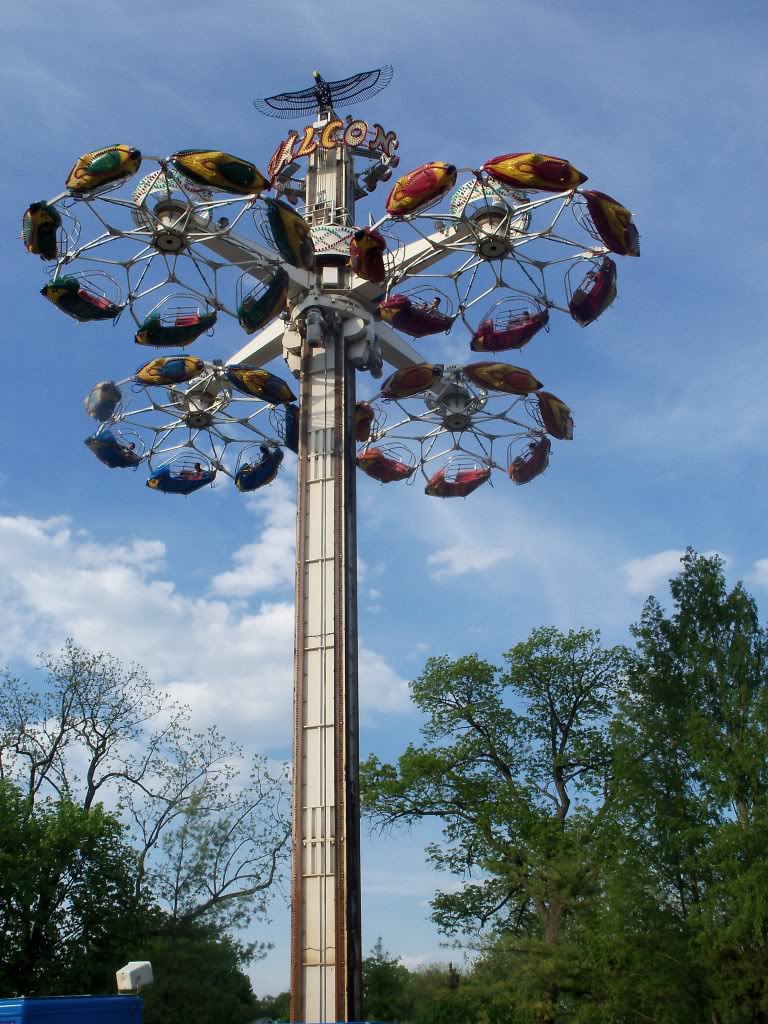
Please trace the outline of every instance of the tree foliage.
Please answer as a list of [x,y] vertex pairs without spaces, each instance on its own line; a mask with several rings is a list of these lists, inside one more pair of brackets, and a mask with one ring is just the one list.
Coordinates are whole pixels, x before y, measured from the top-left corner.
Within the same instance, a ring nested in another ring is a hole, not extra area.
[[452,963],[427,965],[411,971],[399,959],[387,952],[380,937],[363,962],[363,1013],[366,1020],[391,1021],[407,1021],[416,1024],[436,1024],[440,1021],[450,1024],[468,1021],[463,992],[457,992],[465,979]]
[[[226,932],[265,917],[269,899],[287,857],[289,834],[286,772],[271,773],[263,757],[254,757],[248,773],[239,747],[225,740],[214,727],[198,734],[189,727],[189,710],[156,690],[141,667],[125,666],[107,654],[90,654],[69,641],[60,653],[40,657],[45,679],[33,686],[5,671],[0,679],[0,782],[4,822],[0,858],[10,866],[2,891],[3,909],[15,939],[0,952],[0,982],[4,995],[83,990],[112,991],[117,960],[145,958],[141,946],[174,938],[200,949],[202,941],[227,944]],[[268,942],[237,948],[240,959],[264,955]],[[76,967],[74,949],[94,968],[90,972]],[[27,862],[13,867],[17,850],[28,850]]]
[[[654,598],[648,601],[634,632],[638,649],[615,725],[617,768],[624,780],[620,820],[624,827],[624,857],[633,863],[632,878],[622,877],[618,866],[609,879],[617,900],[643,910],[630,917],[645,955],[636,973],[653,963],[657,973],[666,975],[666,991],[676,990],[691,1019],[708,1018],[721,1022],[758,1022],[768,1018],[768,662],[767,638],[753,599],[740,583],[728,590],[722,559],[686,552],[680,574],[671,582],[672,610],[668,615]],[[665,944],[647,939],[653,933],[665,936]]]
[[[409,745],[396,766],[381,763],[372,755],[361,768],[361,787],[368,811],[381,826],[433,817],[443,822],[443,843],[428,847],[428,856],[439,869],[461,876],[466,882],[458,891],[438,894],[433,903],[433,917],[446,932],[482,931],[490,927],[541,945],[542,963],[561,942],[570,916],[595,893],[596,846],[612,796],[608,718],[626,666],[626,652],[621,648],[601,649],[598,634],[587,630],[563,634],[555,629],[540,629],[506,653],[502,670],[473,655],[457,659],[431,658],[411,689],[414,702],[425,717],[423,746]],[[540,968],[539,1019],[549,1020],[562,990],[554,970]]]
[[86,810],[67,798],[30,803],[29,797],[8,781],[1,781],[0,790],[0,933],[3,939],[0,960],[0,988],[4,993],[59,994],[75,991],[87,992],[113,986],[115,957],[120,956],[121,946],[140,932],[140,912],[147,909],[136,903],[132,872],[135,856],[125,840],[125,830],[120,822],[97,805]]
[[[460,889],[436,894],[432,915],[444,932],[472,936],[483,952],[455,999],[443,993],[435,1004],[436,1020],[457,1011],[469,1019],[597,1024],[766,1024],[768,1020],[768,641],[753,599],[741,584],[728,588],[722,560],[688,551],[672,584],[670,610],[651,597],[632,633],[635,649],[601,648],[596,632],[538,629],[508,652],[500,669],[475,656],[430,659],[412,687],[413,700],[425,717],[422,743],[409,745],[394,765],[370,757],[362,768],[363,794],[368,815],[382,828],[433,817],[442,824],[443,839],[426,850],[434,865],[463,879]],[[483,1007],[478,1018],[471,997],[479,995]]]
[[366,1020],[382,1021],[401,1020],[406,1014],[408,1007],[406,996],[409,974],[407,968],[396,958],[391,956],[384,947],[380,936],[370,953],[363,961],[362,969],[363,985],[363,1015]]
[[53,795],[78,803],[86,811],[105,798],[120,805],[135,849],[134,878],[137,899],[149,890],[161,897],[174,917],[231,916],[233,906],[241,916],[247,901],[260,913],[259,894],[266,894],[285,856],[289,836],[285,774],[272,777],[263,758],[255,757],[245,786],[239,778],[242,751],[213,728],[195,734],[189,727],[189,710],[156,690],[144,670],[136,665],[124,666],[108,654],[90,654],[69,641],[61,653],[40,656],[46,679],[35,687],[5,672],[0,683],[0,778],[14,782],[32,802]]
[[290,991],[284,991],[275,996],[267,995],[256,999],[253,1018],[282,1022],[290,1021]]
[[210,1024],[213,1020],[224,1024],[243,1024],[259,1016],[259,1007],[248,978],[242,969],[249,957],[244,949],[217,928],[187,921],[181,928],[167,929],[152,937],[143,948],[143,956],[152,962],[155,981],[142,992],[144,1003],[144,1024]]

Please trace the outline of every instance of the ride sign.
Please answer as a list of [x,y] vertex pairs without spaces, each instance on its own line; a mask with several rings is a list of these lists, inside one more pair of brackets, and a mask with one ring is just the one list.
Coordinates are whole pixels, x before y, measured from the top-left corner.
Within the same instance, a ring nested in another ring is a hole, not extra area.
[[292,130],[284,141],[279,144],[268,165],[268,176],[273,181],[282,170],[296,159],[300,157],[308,156],[319,148],[330,150],[343,146],[358,149],[364,148],[372,155],[378,152],[396,167],[399,160],[394,154],[399,146],[399,141],[395,132],[386,132],[380,124],[375,123],[370,127],[367,121],[348,118],[346,124],[339,119],[332,119],[321,127],[315,124],[304,127],[301,137],[297,131]]

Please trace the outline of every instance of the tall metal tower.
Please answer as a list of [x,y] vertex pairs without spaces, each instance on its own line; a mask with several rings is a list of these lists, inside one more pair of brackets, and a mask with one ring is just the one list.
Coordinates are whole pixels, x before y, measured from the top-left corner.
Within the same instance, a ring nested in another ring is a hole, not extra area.
[[[362,1019],[359,799],[358,774],[357,580],[354,414],[355,408],[355,371],[347,359],[344,329],[359,318],[339,315],[336,298],[347,290],[349,270],[332,257],[319,265],[321,284],[293,321],[301,325],[300,426],[297,496],[297,550],[293,773],[293,830],[291,956],[292,1020],[342,1021]],[[355,188],[353,158],[348,149],[328,150],[319,148],[310,156],[306,182],[306,219],[314,226],[355,226]],[[314,128],[320,135],[333,117],[332,111],[320,112]],[[351,303],[345,303],[345,314],[358,312]]]
[[[303,134],[321,142],[310,149],[304,182],[293,182],[294,161],[280,167],[280,149],[272,169],[277,189],[304,203],[304,217],[314,230],[316,280],[294,309],[282,343],[285,356],[300,379],[293,764],[293,836],[291,920],[291,1019],[297,1021],[352,1021],[362,1019],[357,597],[355,395],[355,363],[381,373],[371,306],[356,302],[348,259],[350,234],[355,230],[355,202],[360,188],[355,171],[355,149],[386,174],[392,159],[362,147],[368,128],[358,127],[359,146],[327,144],[345,130],[333,107],[342,99],[345,105],[388,84],[392,69],[383,69],[336,83],[326,83],[315,71],[316,88],[276,98],[291,114],[306,113],[314,100],[317,118]],[[236,358],[246,362],[260,358],[260,344],[251,352],[247,346]],[[274,113],[275,98],[256,103],[264,113]]]

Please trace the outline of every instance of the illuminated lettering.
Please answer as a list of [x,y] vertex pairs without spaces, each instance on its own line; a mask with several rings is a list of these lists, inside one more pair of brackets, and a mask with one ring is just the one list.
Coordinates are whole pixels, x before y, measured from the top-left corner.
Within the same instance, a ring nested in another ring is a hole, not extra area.
[[304,129],[304,135],[301,144],[294,154],[295,157],[308,156],[316,150],[318,146],[318,142],[315,138],[315,130],[314,126],[310,125]]
[[394,167],[399,159],[393,156],[400,143],[394,132],[385,132],[382,126],[376,123],[371,128],[366,121],[360,120],[349,121],[343,133],[344,125],[341,120],[334,119],[325,124],[318,137],[315,125],[304,127],[300,143],[298,132],[292,130],[284,142],[278,146],[268,165],[268,174],[272,181],[294,160],[300,157],[310,156],[320,147],[326,150],[333,150],[340,146],[355,148],[363,147],[370,133],[372,135],[367,144],[367,148],[371,154],[378,151],[384,155]]
[[373,126],[374,137],[368,142],[368,148],[372,151],[383,148],[383,144],[386,138],[386,134],[382,126],[375,122]]
[[347,126],[344,134],[343,141],[345,146],[355,147],[360,146],[364,143],[367,137],[369,129],[368,123],[362,120],[353,120]]
[[325,149],[334,149],[342,143],[339,139],[334,137],[337,132],[343,127],[343,121],[335,119],[328,122],[324,128],[321,135],[320,142],[321,147]]
[[373,151],[378,149],[385,155],[389,157],[393,156],[395,151],[399,145],[399,140],[394,132],[385,132],[382,126],[375,122],[373,126],[374,135],[373,139],[369,141],[368,148]]
[[288,138],[278,146],[268,165],[268,176],[272,181],[278,175],[281,170],[292,162],[293,156],[293,147],[298,138],[298,133],[292,130],[289,134]]
[[394,132],[386,132],[384,152],[389,158],[393,157],[395,152],[399,147],[399,140]]

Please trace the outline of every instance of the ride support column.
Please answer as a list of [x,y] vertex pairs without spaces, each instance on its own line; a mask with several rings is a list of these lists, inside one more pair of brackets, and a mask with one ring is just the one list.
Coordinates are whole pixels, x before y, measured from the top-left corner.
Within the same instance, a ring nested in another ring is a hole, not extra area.
[[359,1020],[361,1015],[359,861],[356,567],[353,433],[348,429],[354,418],[354,371],[346,366],[342,330],[336,324],[323,345],[312,348],[305,339],[302,353],[297,525],[296,631],[295,654],[291,964],[291,1021],[315,1022]]

